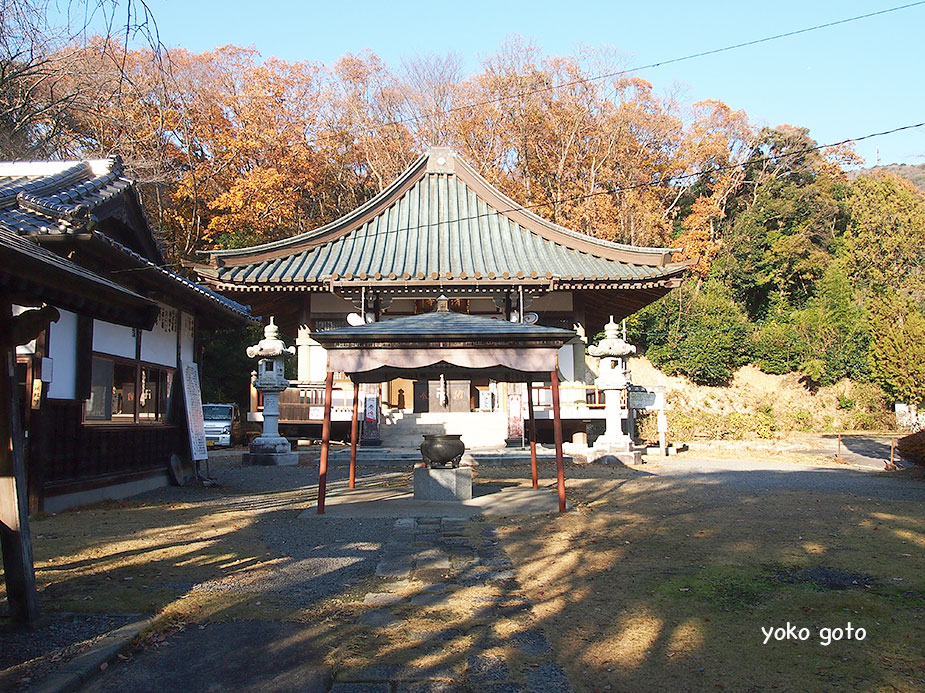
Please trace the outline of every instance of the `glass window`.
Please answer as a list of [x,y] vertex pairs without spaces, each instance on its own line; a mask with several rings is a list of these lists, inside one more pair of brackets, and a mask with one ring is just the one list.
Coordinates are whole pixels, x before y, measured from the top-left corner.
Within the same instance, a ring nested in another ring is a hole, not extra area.
[[203,405],[203,416],[204,420],[231,420],[233,416],[233,408],[229,405]]
[[113,362],[113,375],[111,415],[112,421],[119,421],[134,422],[134,417],[136,405],[135,380],[136,366],[117,362]]
[[113,384],[113,362],[107,359],[93,358],[91,369],[91,381],[90,396],[86,404],[86,420],[110,420],[112,416]]
[[173,375],[173,369],[142,366],[140,370],[140,385],[136,397],[136,364],[95,356],[92,360],[90,397],[85,404],[85,419],[89,421],[108,421],[134,424],[136,407],[138,411],[138,420],[142,422],[165,422]]

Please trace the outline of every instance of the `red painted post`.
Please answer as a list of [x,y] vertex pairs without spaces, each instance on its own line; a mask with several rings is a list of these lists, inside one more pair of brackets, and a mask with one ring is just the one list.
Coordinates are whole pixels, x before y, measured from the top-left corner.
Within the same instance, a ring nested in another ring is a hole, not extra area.
[[351,431],[351,453],[349,473],[349,488],[353,489],[355,485],[356,464],[358,433],[358,410],[359,388],[359,383],[355,382],[353,392],[353,405]]
[[326,375],[325,388],[324,415],[322,433],[322,443],[319,473],[318,502],[318,514],[323,514],[325,502],[327,469],[331,427],[331,417],[333,386],[333,371],[329,370]]
[[538,489],[538,469],[536,447],[536,424],[534,414],[532,382],[527,382],[527,389],[529,429],[529,435],[531,458],[532,488]]
[[566,511],[566,505],[563,448],[563,442],[560,411],[559,383],[557,369],[551,371],[552,399],[554,419],[554,434],[556,450],[556,459],[558,502],[560,513]]

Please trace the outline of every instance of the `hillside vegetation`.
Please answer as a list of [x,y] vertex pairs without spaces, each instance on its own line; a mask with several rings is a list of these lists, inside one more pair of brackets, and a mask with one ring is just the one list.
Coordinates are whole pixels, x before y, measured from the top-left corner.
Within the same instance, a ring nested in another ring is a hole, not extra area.
[[848,172],[849,179],[853,180],[859,176],[863,175],[886,174],[896,175],[909,181],[921,192],[925,191],[925,164],[912,165],[906,164],[889,164],[854,170]]
[[[826,433],[852,431],[887,430],[894,428],[894,416],[884,393],[876,384],[846,380],[810,391],[796,372],[784,375],[768,374],[749,364],[735,371],[727,386],[697,385],[684,376],[669,376],[656,369],[646,357],[636,357],[629,360],[633,382],[648,388],[665,387],[668,406],[669,440],[684,442],[701,438],[716,439],[770,439],[793,431]],[[637,432],[643,440],[658,441],[655,416],[643,416]]]

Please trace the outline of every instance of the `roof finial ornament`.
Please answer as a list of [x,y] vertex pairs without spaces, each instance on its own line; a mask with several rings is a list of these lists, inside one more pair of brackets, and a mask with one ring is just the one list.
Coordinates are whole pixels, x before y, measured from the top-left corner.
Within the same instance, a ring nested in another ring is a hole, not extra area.
[[449,307],[449,299],[445,294],[441,294],[436,301],[436,308],[435,312],[441,312],[445,313],[450,312]]

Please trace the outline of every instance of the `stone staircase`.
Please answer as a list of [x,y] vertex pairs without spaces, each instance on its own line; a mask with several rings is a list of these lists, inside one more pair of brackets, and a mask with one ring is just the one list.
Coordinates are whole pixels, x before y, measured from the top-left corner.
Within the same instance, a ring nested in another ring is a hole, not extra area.
[[463,442],[468,449],[481,448],[499,448],[504,446],[507,433],[507,420],[504,412],[485,412],[405,413],[392,411],[380,421],[380,434],[383,447],[400,448],[419,448],[425,434],[461,434]]

